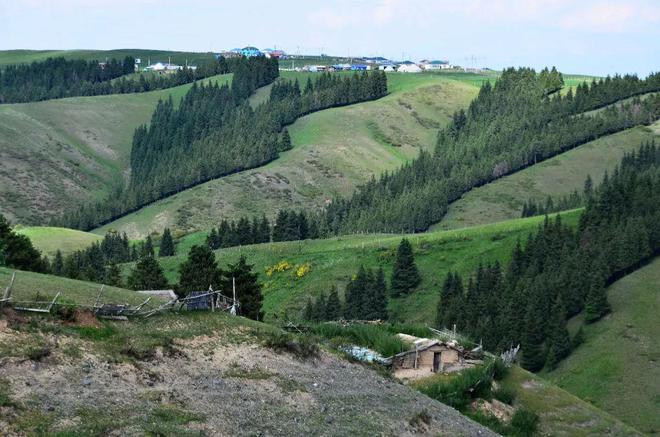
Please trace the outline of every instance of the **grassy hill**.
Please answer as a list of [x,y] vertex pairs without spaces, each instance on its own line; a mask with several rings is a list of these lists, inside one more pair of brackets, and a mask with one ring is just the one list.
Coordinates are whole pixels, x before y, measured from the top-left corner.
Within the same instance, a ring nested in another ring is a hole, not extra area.
[[581,191],[588,173],[596,183],[600,182],[605,171],[611,171],[619,162],[624,153],[636,150],[642,142],[660,138],[660,121],[648,127],[640,126],[595,140],[543,162],[470,191],[459,200],[450,205],[448,213],[434,229],[452,229],[495,222],[521,216],[523,202],[532,199],[543,202],[548,195],[560,197],[569,194],[575,190]]
[[[644,433],[653,434],[660,432],[660,418],[658,411],[660,404],[660,354],[658,312],[660,305],[660,258],[656,258],[652,263],[614,283],[608,290],[608,296],[613,312],[597,323],[585,326],[585,342],[580,346],[552,372],[543,376],[562,388],[608,412]],[[581,320],[574,320],[573,325],[579,324]]]
[[[186,231],[209,228],[218,224],[221,218],[266,213],[272,216],[281,208],[319,208],[333,195],[350,195],[356,186],[385,171],[395,169],[418,154],[420,149],[432,147],[435,143],[438,128],[446,124],[455,110],[466,107],[478,91],[478,85],[494,76],[461,73],[411,75],[401,74],[388,74],[389,95],[376,101],[321,111],[301,118],[289,127],[294,149],[281,154],[280,158],[265,166],[208,182],[155,203],[94,231],[101,233],[113,229],[127,232],[130,238],[139,238],[154,230],[161,231],[165,226]],[[298,79],[303,84],[312,73],[282,72],[284,79]],[[255,94],[253,104],[264,99],[265,90]]]
[[[4,292],[5,287],[9,284],[12,274],[16,271],[16,277],[12,289],[12,300],[26,300],[35,301],[38,295],[41,299],[50,300],[54,298],[57,292],[61,292],[61,300],[86,305],[92,305],[95,301],[101,286],[99,284],[75,280],[56,276],[23,271],[17,271],[0,266],[0,289]],[[145,296],[134,291],[113,287],[105,286],[102,301],[108,303],[126,303],[137,304],[145,300]]]
[[[170,94],[177,102],[191,85],[184,85],[179,87],[146,93],[88,97],[78,97],[31,103],[0,105],[0,159],[4,163],[0,168],[0,202],[3,206],[2,211],[10,220],[26,224],[42,223],[46,218],[84,200],[104,198],[116,186],[125,180],[133,133],[138,125],[148,122],[159,99],[166,99]],[[223,82],[230,80],[230,74],[206,79]]]
[[[262,244],[218,250],[216,256],[220,266],[235,262],[241,254],[245,255],[249,263],[254,264],[264,286],[264,309],[267,319],[271,320],[275,317],[285,317],[288,312],[292,319],[298,319],[308,297],[328,292],[333,284],[342,291],[351,275],[356,273],[360,264],[374,268],[382,265],[389,279],[397,247],[401,239],[400,235],[354,235],[321,240]],[[480,262],[507,261],[517,239],[523,240],[542,223],[543,217],[532,217],[465,229],[409,235],[423,280],[418,290],[409,296],[390,301],[390,311],[394,318],[409,322],[432,323],[435,319],[436,309],[441,285],[450,270],[466,274],[473,272]],[[159,259],[171,283],[178,281],[178,267],[185,258],[191,245],[203,243],[206,233],[200,232],[186,237],[177,245],[177,256]],[[564,223],[577,223],[580,210],[563,214]],[[287,266],[283,271],[267,275],[266,270],[281,263]],[[296,270],[302,266],[308,267],[309,271],[301,277],[296,276]]]
[[113,50],[6,50],[0,51],[0,68],[7,65],[42,61],[50,57],[63,57],[67,59],[78,59],[103,61],[107,58],[112,58],[121,59],[127,56],[132,56],[135,58],[140,58],[145,67],[150,59],[152,63],[159,61],[165,62],[171,59],[172,63],[185,64],[186,60],[191,64],[196,64],[201,62],[215,60],[214,53],[169,51],[165,50],[129,49],[115,49]]
[[641,435],[638,431],[623,423],[617,418],[543,379],[515,365],[501,384],[512,391],[516,394],[515,406],[521,406],[538,414],[540,418],[538,431],[539,435],[559,435],[582,436],[607,435]]
[[65,255],[86,248],[95,242],[98,242],[103,238],[98,235],[73,229],[53,227],[16,227],[15,230],[18,234],[24,235],[29,238],[35,247],[45,255],[52,257],[58,249]]

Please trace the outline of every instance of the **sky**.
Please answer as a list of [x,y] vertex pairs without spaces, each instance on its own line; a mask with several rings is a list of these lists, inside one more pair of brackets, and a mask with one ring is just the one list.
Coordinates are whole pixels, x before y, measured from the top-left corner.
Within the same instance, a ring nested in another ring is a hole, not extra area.
[[511,66],[555,66],[564,73],[604,75],[618,73],[635,73],[641,76],[660,70],[660,0],[379,0],[268,0],[0,0],[0,49],[97,49],[142,48],[188,51],[217,51],[250,45],[281,48],[289,53],[374,56],[384,56],[394,60],[447,59],[453,64],[499,69]]

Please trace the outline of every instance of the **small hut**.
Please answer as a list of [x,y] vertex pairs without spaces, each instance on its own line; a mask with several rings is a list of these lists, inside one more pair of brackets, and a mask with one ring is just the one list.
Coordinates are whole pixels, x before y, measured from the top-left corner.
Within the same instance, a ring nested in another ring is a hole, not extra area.
[[443,372],[447,373],[456,372],[475,365],[482,362],[469,351],[464,350],[461,346],[453,342],[443,342],[439,340],[419,339],[414,337],[401,335],[403,340],[407,340],[412,342],[414,347],[410,350],[395,355],[392,359],[392,369],[395,377],[402,379],[413,379],[428,376],[434,373]]

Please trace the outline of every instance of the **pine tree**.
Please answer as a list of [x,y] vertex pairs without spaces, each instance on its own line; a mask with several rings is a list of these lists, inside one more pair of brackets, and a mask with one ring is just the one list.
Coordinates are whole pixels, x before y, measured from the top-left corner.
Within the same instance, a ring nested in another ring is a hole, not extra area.
[[232,287],[232,277],[235,281],[236,291],[236,297],[240,304],[239,313],[244,316],[256,320],[262,320],[263,317],[262,306],[263,297],[261,292],[262,286],[258,281],[258,275],[252,271],[253,266],[248,264],[245,257],[242,254],[237,263],[228,265],[225,277],[223,289],[228,293],[231,293]]
[[533,297],[529,303],[525,320],[525,324],[521,342],[522,354],[521,364],[523,368],[534,372],[540,370],[545,364],[547,354],[544,349],[544,342],[545,338],[542,323],[543,318],[546,316],[541,305],[539,305],[539,300]]
[[168,287],[167,281],[161,267],[156,259],[150,256],[143,256],[137,263],[134,269],[129,276],[127,283],[129,287],[134,290],[145,290],[164,289]]
[[64,266],[63,257],[61,251],[58,249],[56,252],[53,263],[52,264],[52,268],[53,274],[57,275],[58,276],[62,276],[63,274]]
[[412,247],[409,241],[405,238],[403,238],[397,249],[397,253],[393,270],[390,289],[392,296],[397,297],[408,294],[418,286],[421,280],[414,258]]
[[585,321],[588,323],[593,323],[609,312],[611,308],[607,299],[606,288],[599,272],[593,272],[590,278],[589,277],[590,282],[585,301],[585,309],[584,307]]
[[148,235],[141,247],[141,251],[140,256],[143,257],[147,256],[154,257],[155,252],[154,251],[153,243],[152,239],[150,235]]
[[169,228],[164,228],[163,234],[159,250],[159,257],[175,256],[175,248],[171,233]]
[[291,139],[287,128],[284,128],[281,137],[278,148],[279,151],[286,151],[291,149],[292,147]]
[[312,322],[314,318],[314,305],[312,300],[309,296],[308,299],[303,311],[303,320]]
[[108,267],[106,271],[106,278],[105,282],[109,285],[120,287],[122,286],[122,282],[121,273],[119,267],[113,262],[111,262]]
[[571,349],[571,341],[570,336],[566,327],[566,316],[564,306],[561,297],[559,293],[553,305],[552,313],[550,316],[548,342],[548,355],[546,361],[546,366],[550,369],[554,369],[558,363],[570,353]]
[[176,291],[180,296],[184,296],[193,291],[201,291],[208,290],[210,285],[217,291],[222,283],[222,273],[217,264],[214,254],[207,245],[196,245],[190,249],[187,260],[182,263],[179,269],[180,275],[179,283]]
[[374,282],[372,286],[372,291],[370,307],[370,318],[374,320],[387,320],[388,316],[387,303],[388,305],[387,296],[387,286],[383,269],[380,266],[374,278]]
[[340,301],[337,288],[333,285],[327,299],[326,304],[326,311],[325,309],[326,320],[331,320],[329,321],[337,320],[341,317],[342,313],[341,301]]

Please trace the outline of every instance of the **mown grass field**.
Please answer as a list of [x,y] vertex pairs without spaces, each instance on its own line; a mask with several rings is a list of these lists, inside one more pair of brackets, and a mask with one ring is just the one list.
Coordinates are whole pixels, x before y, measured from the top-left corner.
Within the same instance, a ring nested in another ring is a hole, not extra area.
[[58,249],[65,255],[89,247],[92,243],[99,242],[103,238],[98,235],[73,229],[53,227],[18,227],[14,230],[19,234],[24,235],[30,239],[33,245],[45,255],[53,257]]
[[[99,293],[101,285],[99,284],[65,278],[56,276],[23,271],[17,271],[0,266],[0,288],[3,292],[10,282],[12,274],[16,271],[16,277],[12,289],[12,301],[33,301],[52,300],[58,292],[61,292],[60,299],[62,303],[68,302],[83,305],[93,305]],[[101,301],[105,303],[123,303],[137,304],[142,302],[146,299],[145,295],[129,290],[113,287],[105,286]]]
[[581,345],[553,371],[543,376],[560,387],[608,412],[644,433],[652,435],[660,432],[660,369],[658,365],[660,358],[660,324],[657,319],[660,306],[660,257],[648,265],[614,283],[608,290],[608,298],[612,306],[612,313],[600,321],[584,327],[585,342]]
[[641,143],[660,138],[660,121],[648,127],[640,126],[595,140],[521,171],[497,180],[487,185],[474,189],[467,193],[459,200],[450,205],[448,213],[439,224],[435,225],[433,229],[452,229],[495,222],[513,218],[520,217],[523,203],[528,200],[545,201],[548,195],[555,197],[567,195],[575,190],[582,191],[586,177],[590,175],[596,184],[600,183],[605,172],[613,170],[625,153],[638,149]]
[[[116,186],[124,183],[128,166],[133,134],[136,127],[149,121],[159,99],[166,99],[170,94],[177,103],[191,85],[184,85],[179,87],[145,93],[70,98],[30,103],[0,105],[0,159],[4,163],[0,168],[0,200],[3,214],[13,221],[25,224],[43,223],[46,219],[86,200],[104,198]],[[229,74],[206,79],[210,81],[226,82],[232,78]]]
[[[466,107],[479,90],[472,82],[487,80],[492,77],[464,73],[460,74],[388,74],[389,95],[376,101],[325,110],[300,118],[289,129],[294,147],[266,166],[221,178],[195,187],[148,206],[132,214],[117,220],[95,231],[101,233],[111,229],[126,231],[130,238],[140,238],[152,231],[162,232],[164,226],[189,232],[216,226],[223,217],[234,218],[246,215],[265,213],[273,217],[280,208],[318,208],[335,195],[349,196],[358,185],[385,171],[391,171],[418,155],[419,151],[434,146],[438,129],[446,124],[455,110]],[[316,73],[281,72],[284,79],[297,79],[303,84]],[[266,98],[266,90],[259,90],[253,98],[253,105]]]
[[[249,263],[254,265],[260,280],[264,285],[264,310],[268,320],[291,318],[298,319],[307,299],[328,292],[334,284],[342,293],[350,277],[355,274],[360,265],[371,268],[382,266],[389,281],[397,247],[401,239],[400,235],[354,235],[321,240],[262,244],[218,250],[215,255],[221,268],[236,261],[241,255],[245,255]],[[436,309],[441,285],[449,271],[457,271],[465,275],[472,273],[481,262],[507,262],[517,239],[523,240],[542,223],[544,217],[533,217],[466,229],[409,235],[423,280],[418,290],[406,297],[390,301],[390,311],[394,321],[432,323],[435,319]],[[178,243],[176,256],[159,259],[169,281],[174,284],[179,280],[178,269],[192,244],[203,244],[206,233],[200,232],[186,237]],[[577,223],[580,210],[563,213],[564,223]],[[268,277],[265,270],[280,263],[287,264],[287,268]],[[310,270],[299,278],[296,273],[301,266],[307,266]],[[128,272],[130,265],[125,265],[123,271]]]
[[0,68],[7,65],[43,61],[50,57],[62,57],[69,59],[97,60],[101,62],[111,58],[122,59],[127,56],[131,56],[142,59],[142,65],[146,66],[149,59],[153,63],[160,61],[167,62],[170,58],[172,63],[185,64],[186,60],[191,64],[215,60],[214,53],[194,52],[185,52],[161,50],[135,49],[115,49],[113,50],[4,50],[0,51]]

